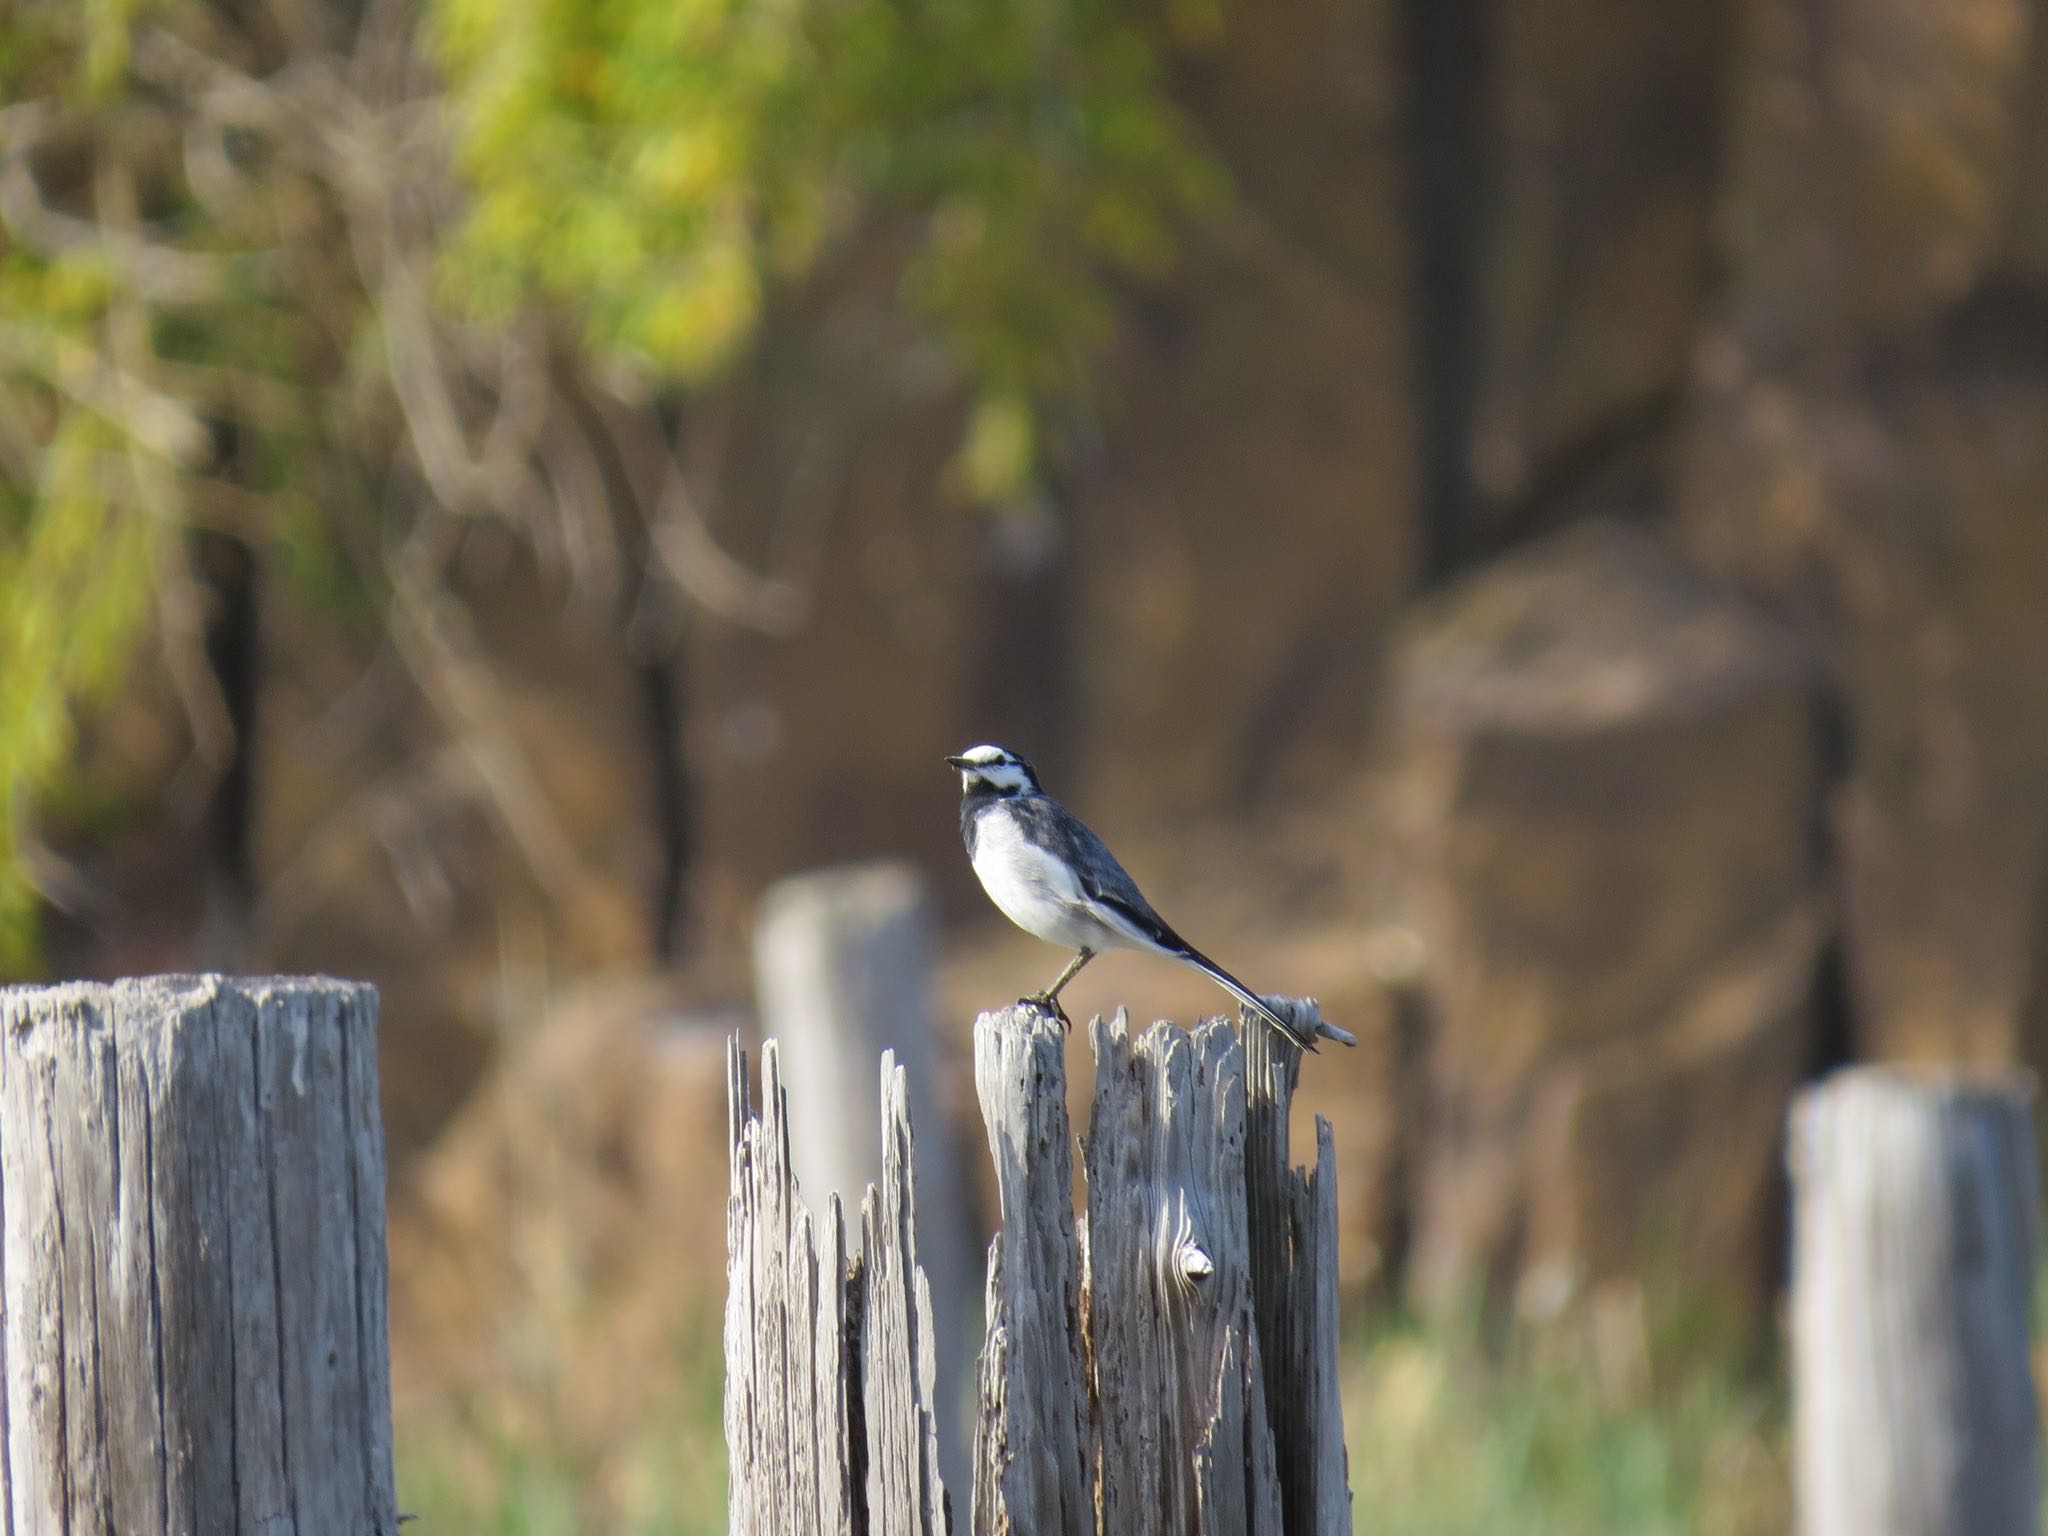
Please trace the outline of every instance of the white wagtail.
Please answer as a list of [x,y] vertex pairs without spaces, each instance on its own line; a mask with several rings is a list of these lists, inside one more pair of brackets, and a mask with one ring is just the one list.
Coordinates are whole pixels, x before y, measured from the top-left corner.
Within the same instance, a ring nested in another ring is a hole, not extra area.
[[1315,1043],[1249,989],[1189,945],[1156,912],[1098,835],[1042,790],[1032,764],[1001,747],[983,744],[946,760],[962,777],[961,829],[973,869],[993,903],[1020,928],[1044,940],[1079,951],[1051,988],[1019,1001],[1044,1008],[1065,1022],[1058,993],[1097,953],[1114,948],[1136,949],[1164,956],[1199,969],[1305,1051],[1315,1051]]

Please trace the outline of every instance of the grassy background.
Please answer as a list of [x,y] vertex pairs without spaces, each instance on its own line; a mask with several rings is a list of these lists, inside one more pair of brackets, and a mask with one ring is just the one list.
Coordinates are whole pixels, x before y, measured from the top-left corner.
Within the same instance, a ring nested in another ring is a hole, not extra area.
[[1784,1411],[1767,1373],[1745,1367],[1706,1344],[1713,1332],[1673,1345],[1651,1340],[1626,1310],[1579,1333],[1534,1337],[1500,1359],[1481,1346],[1475,1330],[1426,1329],[1400,1322],[1357,1343],[1347,1373],[1346,1408],[1352,1490],[1360,1528],[1382,1536],[1680,1536],[1756,1536],[1787,1531],[1791,1522]]
[[[1720,1330],[1675,1322],[1646,1327],[1641,1307],[1625,1302],[1591,1309],[1584,1325],[1534,1332],[1504,1351],[1487,1346],[1478,1327],[1386,1320],[1354,1339],[1347,1348],[1346,1411],[1353,1496],[1361,1530],[1380,1536],[1760,1536],[1790,1529],[1784,1414],[1772,1371],[1719,1347]],[[673,1390],[628,1445],[577,1449],[562,1425],[499,1407],[400,1419],[400,1490],[411,1536],[704,1536],[724,1530],[725,1463],[715,1340],[705,1352],[676,1363]]]

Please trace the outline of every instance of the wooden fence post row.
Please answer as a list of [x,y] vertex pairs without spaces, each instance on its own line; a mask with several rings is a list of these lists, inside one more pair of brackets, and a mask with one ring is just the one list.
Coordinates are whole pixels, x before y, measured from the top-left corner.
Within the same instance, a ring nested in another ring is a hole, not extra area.
[[232,1532],[313,1536],[396,1536],[386,1304],[385,1171],[378,1099],[374,989],[326,980],[187,977],[0,989],[0,1290],[4,1290],[4,1436],[0,1436],[0,1529],[8,1536],[218,1536]]
[[2038,1415],[2028,1327],[2042,1229],[2030,1081],[1977,1081],[1853,1067],[1802,1094],[1792,1113],[1788,1150],[1794,1187],[1793,1324],[1797,1483],[1802,1536],[2039,1536],[2042,1494]]
[[[1090,1029],[1098,1069],[1086,1153],[1087,1213],[1076,1216],[1061,1027],[1031,1008],[982,1015],[975,1029],[976,1081],[1001,1195],[1003,1226],[990,1251],[970,1515],[975,1535],[1176,1532],[1328,1536],[1351,1529],[1338,1379],[1336,1210],[1331,1130],[1319,1119],[1317,1166],[1307,1174],[1290,1166],[1286,1124],[1300,1056],[1262,1027],[1209,1022],[1190,1034],[1164,1024],[1134,1038],[1123,1015]],[[884,1176],[865,1200],[861,1251],[850,1254],[837,1203],[814,1221],[791,1179],[777,1045],[765,1046],[762,1109],[751,1112],[745,1055],[733,1045],[726,1422],[732,1465],[731,1529],[736,1533],[946,1532],[954,1503],[937,1474],[931,1298],[916,1264],[909,1125],[899,1068],[884,1058]]]

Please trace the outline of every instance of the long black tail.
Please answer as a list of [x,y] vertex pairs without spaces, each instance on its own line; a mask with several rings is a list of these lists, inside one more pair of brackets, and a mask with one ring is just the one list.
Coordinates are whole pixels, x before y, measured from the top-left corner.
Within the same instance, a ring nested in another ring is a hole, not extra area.
[[1303,1051],[1313,1053],[1317,1051],[1314,1035],[1305,1035],[1300,1029],[1247,987],[1197,951],[1188,947],[1182,958],[1226,990]]

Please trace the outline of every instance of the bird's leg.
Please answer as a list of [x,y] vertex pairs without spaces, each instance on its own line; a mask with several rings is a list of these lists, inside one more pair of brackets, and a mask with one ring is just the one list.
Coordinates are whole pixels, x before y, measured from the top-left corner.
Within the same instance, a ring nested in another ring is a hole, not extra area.
[[1044,995],[1048,1000],[1056,1005],[1060,993],[1073,978],[1095,955],[1093,949],[1083,946],[1053,985]]
[[1059,994],[1068,983],[1094,956],[1095,952],[1084,945],[1054,984],[1046,991],[1018,999],[1022,1004],[1039,1007],[1051,1013],[1070,1028],[1071,1022],[1059,1002]]

